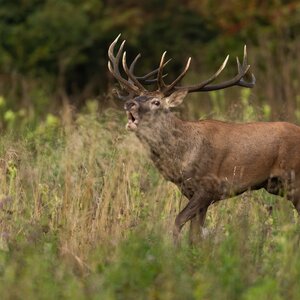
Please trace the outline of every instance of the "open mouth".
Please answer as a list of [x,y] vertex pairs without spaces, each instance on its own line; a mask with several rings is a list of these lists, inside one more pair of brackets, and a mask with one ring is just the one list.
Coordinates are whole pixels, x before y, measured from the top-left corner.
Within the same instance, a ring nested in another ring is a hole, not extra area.
[[130,130],[134,130],[136,129],[138,124],[138,120],[137,116],[132,113],[132,112],[127,111],[128,122],[126,126],[126,128]]

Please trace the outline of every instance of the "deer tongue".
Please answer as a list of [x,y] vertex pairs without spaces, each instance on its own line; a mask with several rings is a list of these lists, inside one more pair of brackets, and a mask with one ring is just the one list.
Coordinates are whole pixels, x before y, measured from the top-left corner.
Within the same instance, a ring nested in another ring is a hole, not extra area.
[[127,112],[128,122],[126,125],[126,129],[129,130],[136,130],[137,128],[138,120],[131,112]]
[[137,124],[131,120],[130,119],[126,125],[126,129],[128,130],[132,130],[133,131],[137,129]]

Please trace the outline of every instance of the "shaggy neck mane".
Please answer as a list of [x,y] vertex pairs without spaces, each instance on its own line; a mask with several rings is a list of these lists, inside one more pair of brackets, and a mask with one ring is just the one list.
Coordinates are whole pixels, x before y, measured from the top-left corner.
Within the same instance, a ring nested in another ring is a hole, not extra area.
[[181,125],[182,121],[175,116],[172,112],[166,111],[168,112],[157,112],[154,114],[145,115],[137,131],[137,135],[141,142],[152,152],[157,152],[157,154],[161,154],[169,150],[174,152],[174,148],[178,142],[180,142],[180,137],[184,135],[182,131]]
[[166,179],[173,181],[175,183],[181,182],[182,164],[184,163],[183,158],[187,152],[189,147],[186,141],[187,132],[182,120],[178,119],[172,112],[167,111],[163,112],[161,111],[154,114],[145,115],[137,131],[137,136],[150,153],[150,156],[156,166]]

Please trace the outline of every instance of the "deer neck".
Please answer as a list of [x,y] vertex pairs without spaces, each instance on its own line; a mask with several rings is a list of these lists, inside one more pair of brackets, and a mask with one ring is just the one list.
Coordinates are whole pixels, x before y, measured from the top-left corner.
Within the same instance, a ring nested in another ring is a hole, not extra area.
[[170,150],[174,151],[174,147],[181,141],[176,138],[180,135],[184,136],[182,124],[183,121],[179,119],[171,112],[167,111],[168,112],[159,112],[150,115],[146,115],[140,123],[139,127],[137,131],[137,136],[143,144],[145,144],[152,150],[159,153]]
[[146,116],[141,123],[136,133],[143,145],[147,148],[154,163],[166,179],[170,180],[176,183],[180,182],[182,175],[183,166],[184,162],[184,158],[189,150],[186,137],[187,135],[187,129],[185,125],[185,122],[176,117],[173,113],[168,111],[169,112],[158,112],[153,116]]

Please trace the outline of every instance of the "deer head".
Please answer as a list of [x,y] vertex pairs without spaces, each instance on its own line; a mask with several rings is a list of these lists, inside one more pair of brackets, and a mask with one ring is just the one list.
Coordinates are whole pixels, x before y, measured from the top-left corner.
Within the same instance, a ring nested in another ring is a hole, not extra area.
[[[165,62],[166,51],[163,54],[160,61],[159,67],[151,72],[143,76],[138,76],[134,75],[134,69],[137,61],[142,55],[138,54],[129,67],[127,64],[126,53],[124,50],[125,39],[122,43],[116,55],[114,55],[114,49],[120,37],[120,34],[112,43],[109,48],[108,53],[109,58],[108,65],[109,70],[114,77],[119,83],[122,89],[128,93],[125,97],[118,92],[118,97],[126,102],[124,106],[128,117],[127,129],[135,131],[143,120],[145,115],[150,116],[155,120],[155,115],[161,112],[166,112],[171,108],[180,105],[185,97],[188,93],[210,91],[227,88],[235,85],[245,87],[252,88],[255,83],[255,78],[253,74],[249,72],[250,65],[247,64],[247,58],[246,45],[244,48],[244,55],[242,64],[237,60],[237,66],[238,72],[234,78],[218,84],[211,84],[220,74],[224,69],[228,61],[229,55],[227,56],[217,72],[208,79],[195,85],[183,86],[178,85],[187,72],[191,62],[191,58],[188,58],[187,62],[182,72],[174,81],[169,84],[165,83],[164,78],[167,74],[163,74],[164,67],[168,64],[170,60]],[[145,85],[157,83],[157,89],[153,91],[146,90]],[[127,78],[123,77],[119,69],[120,60],[122,57],[122,66]],[[244,77],[250,77],[250,81],[246,81]]]

